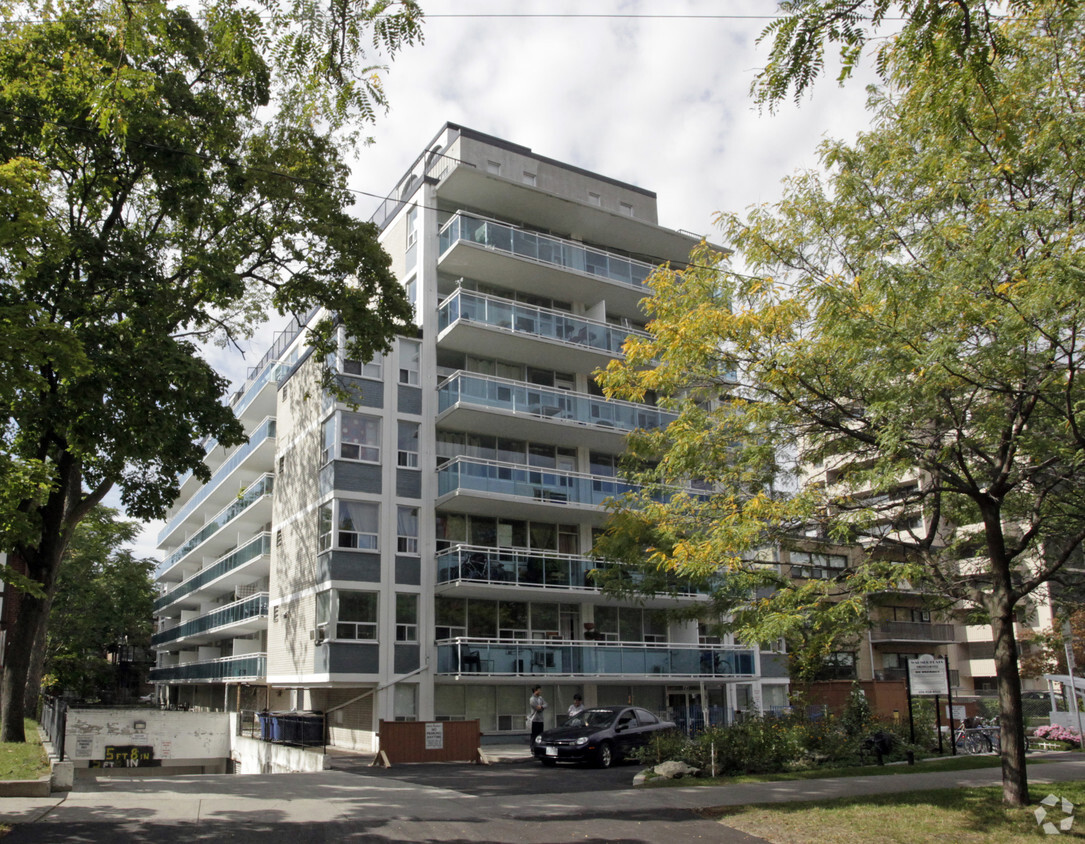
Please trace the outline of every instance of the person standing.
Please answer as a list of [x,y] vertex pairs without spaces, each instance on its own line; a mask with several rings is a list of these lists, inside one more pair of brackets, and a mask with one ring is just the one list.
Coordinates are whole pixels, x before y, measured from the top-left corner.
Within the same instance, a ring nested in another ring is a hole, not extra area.
[[584,707],[581,695],[575,693],[572,704],[569,707],[567,713],[568,717],[572,718],[584,711]]
[[541,686],[535,684],[532,688],[532,694],[529,700],[529,716],[531,727],[531,736],[530,741],[533,748],[535,738],[542,733],[544,725],[544,712],[548,705],[547,704],[541,693]]

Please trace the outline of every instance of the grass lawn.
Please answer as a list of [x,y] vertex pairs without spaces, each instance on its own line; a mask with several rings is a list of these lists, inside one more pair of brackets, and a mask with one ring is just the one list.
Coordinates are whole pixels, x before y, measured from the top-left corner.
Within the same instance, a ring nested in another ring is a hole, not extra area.
[[[1034,806],[1024,809],[1009,809],[1002,804],[1001,787],[950,789],[859,797],[827,801],[733,807],[705,810],[702,814],[719,820],[725,825],[777,844],[831,841],[835,844],[863,844],[873,842],[980,844],[997,844],[1036,839],[1061,840],[1085,839],[1085,816],[1077,821],[1069,833],[1064,832],[1057,838],[1047,835],[1038,824],[1034,813],[1040,801],[1050,793],[1067,800],[1085,813],[1085,781],[1032,786],[1030,790]],[[1047,820],[1058,822],[1065,817],[1060,804],[1047,809]]]
[[49,773],[50,767],[45,753],[39,739],[37,724],[28,718],[25,722],[26,743],[0,743],[0,780],[12,780],[35,779]]

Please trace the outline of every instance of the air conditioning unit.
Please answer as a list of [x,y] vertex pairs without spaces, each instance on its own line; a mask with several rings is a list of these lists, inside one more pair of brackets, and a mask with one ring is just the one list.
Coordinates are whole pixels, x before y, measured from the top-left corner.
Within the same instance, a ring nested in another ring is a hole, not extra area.
[[326,625],[318,625],[314,630],[310,631],[310,639],[316,643],[314,644],[322,644],[326,639]]

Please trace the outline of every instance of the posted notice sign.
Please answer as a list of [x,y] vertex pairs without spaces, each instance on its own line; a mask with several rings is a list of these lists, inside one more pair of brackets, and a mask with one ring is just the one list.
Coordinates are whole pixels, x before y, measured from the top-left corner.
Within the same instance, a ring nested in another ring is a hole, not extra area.
[[443,749],[444,728],[444,724],[439,722],[427,722],[425,725],[425,750],[438,750]]
[[945,661],[928,656],[908,660],[908,669],[911,695],[919,696],[949,695],[949,685]]

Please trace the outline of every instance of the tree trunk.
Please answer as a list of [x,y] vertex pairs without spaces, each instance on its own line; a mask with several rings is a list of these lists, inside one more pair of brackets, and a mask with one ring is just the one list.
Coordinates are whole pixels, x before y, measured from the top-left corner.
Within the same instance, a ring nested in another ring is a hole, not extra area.
[[55,589],[55,581],[54,586],[40,616],[33,646],[31,650],[24,695],[24,712],[28,717],[36,718],[38,714],[47,641],[48,621]]
[[0,742],[25,742],[24,719],[25,714],[24,699],[28,671],[31,658],[31,647],[44,611],[46,599],[34,597],[25,593],[19,593],[18,598],[19,603],[18,612],[11,627],[8,631],[4,655],[3,673],[0,679]]
[[1013,806],[1025,806],[1029,804],[1024,737],[1024,722],[1021,701],[1021,687],[1013,615],[1010,611],[1003,616],[992,618],[992,628],[995,644],[995,658],[999,699],[1003,793],[1004,803]]

